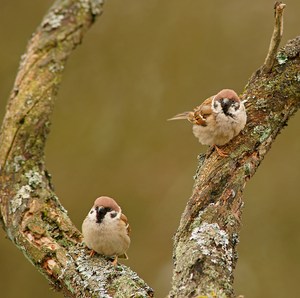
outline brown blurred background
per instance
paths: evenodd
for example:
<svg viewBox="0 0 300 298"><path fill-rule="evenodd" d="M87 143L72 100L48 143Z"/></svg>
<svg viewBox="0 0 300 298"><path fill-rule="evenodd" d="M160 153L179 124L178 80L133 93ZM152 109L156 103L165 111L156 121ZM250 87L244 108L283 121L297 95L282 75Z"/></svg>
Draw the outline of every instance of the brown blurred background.
<svg viewBox="0 0 300 298"><path fill-rule="evenodd" d="M197 155L207 149L193 137L189 123L165 121L170 116L193 107L221 88L232 88L241 93L250 75L264 62L273 26L273 1L242 1L156 0L138 1L110 0L104 5L105 12L87 34L82 45L75 51L67 65L53 116L53 123L46 150L47 167L52 175L57 194L78 229L96 197L105 194L117 199L130 221L133 230L128 265L147 281L156 291L156 297L164 297L170 288L172 268L172 238L193 185L193 178L197 165ZM299 112L280 136L255 176L246 187L242 230L239 248L239 260L235 275L235 292L249 298L266 297L300 297L299 281L300 277L300 217L299 182L300 148L299 129L300 117ZM0 0L0 32L1 36L0 59L0 121L3 117L6 102L13 84L21 55L31 34L40 22L52 1ZM32 266L5 236L1 229L0 236L0 296L8 298L21 297L59 297L62 295L50 291L47 282ZM296 0L286 1L284 42L300 34L300 2Z"/></svg>

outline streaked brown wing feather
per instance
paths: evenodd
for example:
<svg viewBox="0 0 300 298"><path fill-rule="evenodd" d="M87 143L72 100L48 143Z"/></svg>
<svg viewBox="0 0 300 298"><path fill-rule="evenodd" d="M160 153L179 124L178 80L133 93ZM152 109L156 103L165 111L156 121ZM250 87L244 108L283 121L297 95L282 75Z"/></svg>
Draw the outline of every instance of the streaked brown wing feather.
<svg viewBox="0 0 300 298"><path fill-rule="evenodd" d="M194 121L193 123L198 125L205 126L207 125L206 120L206 119L212 112L212 106L211 108L213 96L208 98L201 104L202 105L196 107L194 110Z"/></svg>
<svg viewBox="0 0 300 298"><path fill-rule="evenodd" d="M179 114L177 114L171 118L167 119L168 121L173 120L175 120L188 119L191 112L189 110L188 112L184 112Z"/></svg>
<svg viewBox="0 0 300 298"><path fill-rule="evenodd" d="M129 225L127 217L122 213L120 217L120 219L124 222L124 226L125 224L127 231L128 236L131 230L130 226Z"/></svg>

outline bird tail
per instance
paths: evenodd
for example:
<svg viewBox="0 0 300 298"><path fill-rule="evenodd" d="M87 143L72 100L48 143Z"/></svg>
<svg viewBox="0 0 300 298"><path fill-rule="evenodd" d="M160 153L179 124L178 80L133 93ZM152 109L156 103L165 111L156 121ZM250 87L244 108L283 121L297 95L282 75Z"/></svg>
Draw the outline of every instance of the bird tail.
<svg viewBox="0 0 300 298"><path fill-rule="evenodd" d="M176 120L187 119L189 120L191 116L191 113L193 112L187 111L189 112L184 112L176 115L171 118L168 119L168 121L172 120Z"/></svg>
<svg viewBox="0 0 300 298"><path fill-rule="evenodd" d="M118 256L119 258L128 259L128 257L126 253L123 254Z"/></svg>

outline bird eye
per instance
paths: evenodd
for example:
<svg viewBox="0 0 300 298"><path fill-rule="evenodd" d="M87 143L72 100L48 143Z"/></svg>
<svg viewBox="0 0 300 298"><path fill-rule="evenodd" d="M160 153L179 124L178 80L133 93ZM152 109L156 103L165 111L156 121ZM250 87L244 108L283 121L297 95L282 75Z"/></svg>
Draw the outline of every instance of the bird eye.
<svg viewBox="0 0 300 298"><path fill-rule="evenodd" d="M90 214L93 214L94 212L94 210L92 210L91 209Z"/></svg>

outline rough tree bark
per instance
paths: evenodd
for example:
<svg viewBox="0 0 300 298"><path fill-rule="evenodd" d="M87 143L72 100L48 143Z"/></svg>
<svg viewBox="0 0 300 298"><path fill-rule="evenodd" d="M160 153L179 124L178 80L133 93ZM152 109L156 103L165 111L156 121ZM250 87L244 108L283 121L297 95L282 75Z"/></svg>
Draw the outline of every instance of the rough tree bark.
<svg viewBox="0 0 300 298"><path fill-rule="evenodd" d="M29 42L26 53L22 58L20 68L8 104L0 135L0 177L1 219L3 227L10 239L51 283L70 297L153 297L153 291L133 272L125 266L114 268L103 258L90 258L85 248L81 243L81 234L72 223L68 217L66 211L59 202L51 186L50 177L45 168L44 155L45 142L49 132L50 118L66 61L72 51L81 41L84 34L102 12L103 0L62 0L56 2L49 11Z"/></svg>
<svg viewBox="0 0 300 298"><path fill-rule="evenodd" d="M71 222L66 211L58 200L51 185L50 176L45 167L44 156L44 148L50 125L50 119L65 63L72 50L80 43L84 34L102 11L103 0L65 0L56 2L47 14L30 41L26 53L22 58L21 65L10 97L0 133L0 193L1 223L9 238L24 254L30 261L55 287L69 297L153 297L153 291L148 285L126 266L119 265L115 268L104 258L90 258L87 250L81 242L81 234ZM225 150L232 153L228 158L221 158L214 151L200 156L192 195L188 202L175 237L174 246L174 263L173 282L169 297L233 297L233 272L237 259L236 247L238 242L243 202L242 195L245 184L253 175L278 134L300 105L300 36L292 40L278 52L278 46L275 34L272 35L276 50L270 46L269 54L264 64L250 79L242 95L243 99L248 99L247 106L248 122L243 132L226 146ZM280 3L275 8L280 14Z"/></svg>

